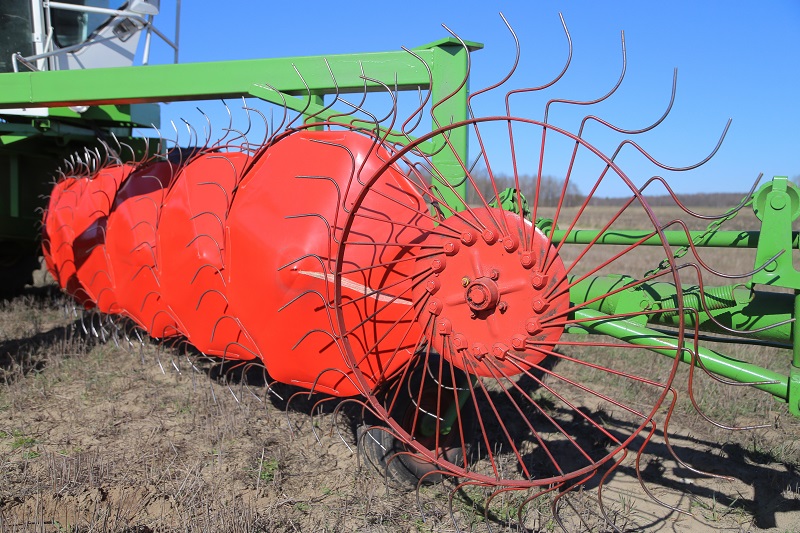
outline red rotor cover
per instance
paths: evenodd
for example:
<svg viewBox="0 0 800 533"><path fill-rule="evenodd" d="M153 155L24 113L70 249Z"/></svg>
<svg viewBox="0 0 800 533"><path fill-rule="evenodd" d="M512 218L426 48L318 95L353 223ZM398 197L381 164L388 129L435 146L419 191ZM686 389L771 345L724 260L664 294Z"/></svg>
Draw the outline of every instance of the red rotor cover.
<svg viewBox="0 0 800 533"><path fill-rule="evenodd" d="M78 209L93 218L92 223L76 237L73 245L78 279L88 297L99 310L106 313L115 312L114 305L116 297L113 291L113 284L110 278L109 261L105 243L108 217L113 206L116 195L121 185L134 169L132 165L123 164L104 167L90 180Z"/></svg>
<svg viewBox="0 0 800 533"><path fill-rule="evenodd" d="M98 269L91 264L99 259L107 270L102 246L105 236L105 222L120 184L134 168L129 165L112 165L101 169L91 178L68 178L57 183L52 192L49 206L44 218L43 252L48 269L61 287L81 304L88 308L95 307L98 291L92 289Z"/></svg>
<svg viewBox="0 0 800 533"><path fill-rule="evenodd" d="M161 207L166 191L174 177L174 166L168 162L159 162L137 170L128 177L119 190L107 225L106 242L110 266L110 277L113 281L118 311L128 316L153 337L159 338L179 334L177 326L161 296L156 264L156 232Z"/></svg>
<svg viewBox="0 0 800 533"><path fill-rule="evenodd" d="M191 160L179 173L167 194L161 213L158 227L157 262L162 297L167 302L172 315L178 322L180 330L196 348L206 354L232 359L253 359L259 352L248 335L244 333L237 318L231 315L227 298L224 257L225 238L224 225L235 189L249 160L246 154L239 152L212 152L203 154Z"/></svg>
<svg viewBox="0 0 800 533"><path fill-rule="evenodd" d="M235 315L253 336L272 378L336 395L351 395L359 393L336 337L332 312L334 292L333 273L340 231L348 213L342 208L350 206L365 182L382 167L390 155L373 138L351 131L304 131L290 134L265 149L239 185L227 222L226 271L230 273L228 296ZM374 186L376 191L389 187L394 201L386 199L387 195L374 194L360 209L370 215L359 218L353 226L353 233L368 236L375 243L349 255L343 274L343 311L357 327L338 335L347 337L357 355L357 366L374 381L390 374L412 356L414 334L403 336L403 332L414 329L408 274L399 275L389 261L403 252L403 246L429 228L416 219L420 211L426 212L423 201L396 166L388 168ZM397 226L376 234L370 216L399 222ZM369 319L379 305L381 309L381 322ZM379 341L391 350L370 350ZM388 268L360 269L385 262ZM413 209L400 205L397 191ZM420 226L420 230L411 230L406 224ZM405 298L392 296L407 291ZM404 285L392 287L397 279Z"/></svg>

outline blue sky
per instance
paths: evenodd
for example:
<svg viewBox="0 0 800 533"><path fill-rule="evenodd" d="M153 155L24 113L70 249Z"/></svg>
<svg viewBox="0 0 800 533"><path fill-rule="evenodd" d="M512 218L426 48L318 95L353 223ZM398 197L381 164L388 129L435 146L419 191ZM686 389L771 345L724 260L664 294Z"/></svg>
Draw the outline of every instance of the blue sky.
<svg viewBox="0 0 800 533"><path fill-rule="evenodd" d="M729 117L734 121L716 158L689 177L684 174L666 176L675 189L682 192L746 191L760 171L766 175L800 176L800 2L793 0L754 2L739 1L601 2L575 1L532 1L485 2L471 1L338 2L306 0L301 3L184 0L181 19L181 62L384 51L416 46L448 36L442 22L465 39L482 42L486 48L473 54L471 85L473 90L495 82L503 76L513 59L513 42L497 12L502 11L520 37L523 61L508 88L537 85L555 75L563 64L567 50L558 12L562 12L573 39L574 57L568 74L545 97L593 99L607 92L620 75L620 30L625 32L628 62L626 78L616 95L592 112L626 128L641 128L660 116L669 100L674 66L679 69L676 101L671 115L656 130L636 140L654 156L668 165L681 166L699 161L713 148ZM658 171L633 152L619 161L627 173L641 181ZM598 127L585 136L604 152L611 152L621 139ZM582 114L563 106L553 110L550 122L574 130ZM541 118L544 100L520 102L514 113L529 118ZM172 104L164 107L164 121L193 114L193 105ZM502 111L502 92L481 102L481 111L494 114ZM171 0L162 0L161 28L171 28ZM167 50L156 48L156 57L167 61Z"/></svg>

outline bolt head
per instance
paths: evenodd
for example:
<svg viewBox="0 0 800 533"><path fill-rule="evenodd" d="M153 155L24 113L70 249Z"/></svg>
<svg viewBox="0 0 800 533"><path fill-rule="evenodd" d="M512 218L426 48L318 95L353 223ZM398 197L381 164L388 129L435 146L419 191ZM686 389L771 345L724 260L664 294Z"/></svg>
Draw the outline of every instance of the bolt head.
<svg viewBox="0 0 800 533"><path fill-rule="evenodd" d="M471 281L469 277L465 276L466 277L463 277L461 281L462 287L466 287L465 288L469 285Z"/></svg>
<svg viewBox="0 0 800 533"><path fill-rule="evenodd" d="M500 273L497 269L491 269L489 273L489 277L490 279L495 281L499 279Z"/></svg>
<svg viewBox="0 0 800 533"><path fill-rule="evenodd" d="M433 315L438 316L442 311L443 307L440 301L433 299L428 304L427 308L429 312Z"/></svg>
<svg viewBox="0 0 800 533"><path fill-rule="evenodd" d="M532 273L531 280L531 284L534 289L542 289L546 285L547 279L545 275L537 271Z"/></svg>
<svg viewBox="0 0 800 533"><path fill-rule="evenodd" d="M546 308L547 307L547 303L544 299L540 298L535 298L532 303L532 307L535 312L539 313L543 312Z"/></svg>
<svg viewBox="0 0 800 533"><path fill-rule="evenodd" d="M442 258L436 258L431 261L431 268L433 272L438 273L442 272L445 268L446 264L446 261Z"/></svg>
<svg viewBox="0 0 800 533"><path fill-rule="evenodd" d="M458 350L465 349L469 346L466 338L461 334L455 334L452 338L452 343L454 348Z"/></svg>
<svg viewBox="0 0 800 533"><path fill-rule="evenodd" d="M461 234L461 241L464 245L469 246L473 245L477 240L474 232L470 231L466 231Z"/></svg>
<svg viewBox="0 0 800 533"><path fill-rule="evenodd" d="M504 301L500 301L497 307L497 308L500 313L504 313L507 311L508 307L508 303Z"/></svg>
<svg viewBox="0 0 800 533"><path fill-rule="evenodd" d="M505 358L505 356L509 349L509 347L503 343L495 343L492 348L492 355L501 360Z"/></svg>
<svg viewBox="0 0 800 533"><path fill-rule="evenodd" d="M488 350L483 343L474 343L472 352L475 358L479 360L483 359L484 356L488 354Z"/></svg>
<svg viewBox="0 0 800 533"><path fill-rule="evenodd" d="M512 237L508 236L503 239L503 245L504 249L508 252L512 252L516 250L517 248L517 242Z"/></svg>
<svg viewBox="0 0 800 533"><path fill-rule="evenodd" d="M426 283L426 289L429 293L434 294L439 290L441 285L440 281L436 278L430 278Z"/></svg>
<svg viewBox="0 0 800 533"><path fill-rule="evenodd" d="M443 245L443 250L446 255L452 256L458 253L460 247L460 243L456 241L446 241Z"/></svg>
<svg viewBox="0 0 800 533"><path fill-rule="evenodd" d="M511 341L513 348L519 350L524 349L527 337L521 334L517 334L512 337Z"/></svg>
<svg viewBox="0 0 800 533"><path fill-rule="evenodd" d="M521 252L520 258L522 266L527 269L531 268L535 265L536 261L534 256L532 252L528 251Z"/></svg>
<svg viewBox="0 0 800 533"><path fill-rule="evenodd" d="M482 232L482 236L484 240L487 244L492 244L496 242L498 237L496 233L492 230L491 229L487 229Z"/></svg>
<svg viewBox="0 0 800 533"><path fill-rule="evenodd" d="M539 322L535 319L529 319L526 323L525 328L529 335L533 335L537 334L541 329Z"/></svg>

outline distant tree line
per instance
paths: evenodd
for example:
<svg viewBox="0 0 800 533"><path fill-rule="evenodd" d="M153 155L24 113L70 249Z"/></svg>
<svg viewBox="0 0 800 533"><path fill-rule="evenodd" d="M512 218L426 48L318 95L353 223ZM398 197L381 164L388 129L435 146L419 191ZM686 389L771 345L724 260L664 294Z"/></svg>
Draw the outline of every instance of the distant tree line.
<svg viewBox="0 0 800 533"><path fill-rule="evenodd" d="M551 176L542 176L541 180L537 180L537 176L526 174L518 176L520 190L531 205L536 195L538 181L539 205L551 207L557 205L564 188L564 180ZM477 204L481 202L477 192L489 201L494 199L495 194L489 174L485 169L480 169L470 173L477 189L469 185L466 199L468 204ZM567 207L579 205L583 201L584 196L576 185L571 182L566 185L563 205ZM515 179L513 175L500 173L492 175L498 193L508 188L515 188Z"/></svg>
<svg viewBox="0 0 800 533"><path fill-rule="evenodd" d="M676 194L678 198L685 206L700 207L729 208L734 207L740 203L747 194L746 192L740 192L738 193L710 193ZM592 198L589 203L590 206L620 206L631 197L600 197ZM676 205L674 199L668 195L659 195L653 196L645 194L647 202L651 207L659 207L672 206Z"/></svg>
<svg viewBox="0 0 800 533"><path fill-rule="evenodd" d="M539 183L539 205L546 207L557 206L563 190L564 197L563 206L568 207L579 206L585 199L585 195L575 183L569 181L564 192L564 180L550 175L543 176L540 180L529 174L523 174L518 177L521 191L531 206L536 195L537 180ZM476 205L481 203L479 193L488 201L493 200L495 195L492 180L496 185L498 193L507 188L515 188L515 176L504 173L494 173L491 180L486 168L474 170L471 175L476 187L467 184L467 204ZM735 207L746 196L747 192L712 192L708 193L677 194L678 199L687 206L722 208ZM627 195L623 197L594 197L589 201L589 206L620 206L631 197ZM671 206L676 204L670 195L652 195L645 193L648 204L654 207ZM792 176L791 181L800 186L800 175Z"/></svg>

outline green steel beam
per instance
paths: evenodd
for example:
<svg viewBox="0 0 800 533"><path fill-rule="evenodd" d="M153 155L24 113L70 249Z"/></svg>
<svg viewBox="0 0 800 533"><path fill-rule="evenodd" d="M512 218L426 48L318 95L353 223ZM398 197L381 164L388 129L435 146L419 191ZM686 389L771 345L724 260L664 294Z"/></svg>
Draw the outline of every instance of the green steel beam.
<svg viewBox="0 0 800 533"><path fill-rule="evenodd" d="M624 319L610 317L598 311L587 309L582 309L575 312L575 319L581 320L580 325L591 332L607 335L623 341L649 349L655 352L672 358L679 357L681 361L688 364L692 363L692 356L690 350L694 350L692 342L686 340L680 348L677 340L671 335L656 331ZM737 360L703 347L698 347L697 354L706 369L719 376L742 383L761 383L750 385L785 401L789 401L789 377L749 363Z"/></svg>
<svg viewBox="0 0 800 533"><path fill-rule="evenodd" d="M704 231L690 231L688 237L685 231L669 230L664 232L667 243L672 246L688 246L690 242L699 247L750 248L757 248L762 231L720 231L708 234ZM608 230L602 233L597 230L573 230L567 234L567 230L554 230L553 235L553 242L558 243L563 241L567 244L588 244L594 242L601 244L624 245L632 245L647 236L652 231L632 230ZM794 230L791 234L791 246L795 249L800 249L800 232ZM654 246L661 246L662 242L660 236L656 235L642 242L643 245Z"/></svg>
<svg viewBox="0 0 800 533"><path fill-rule="evenodd" d="M393 84L396 79L399 90L429 87L430 73L421 61L406 51L246 60L61 71L50 71L0 74L0 108L39 107L62 107L78 105L120 104L248 97L253 85L266 83L287 94L304 95L309 91L331 93L337 84L341 93L361 92L365 85L361 71L362 65L366 76ZM435 69L441 49L453 47L454 40L447 40L414 50L416 54ZM374 91L384 90L380 84L367 82L367 89ZM479 49L483 45L467 42L471 49ZM335 84L326 65L326 60L335 77Z"/></svg>
<svg viewBox="0 0 800 533"><path fill-rule="evenodd" d="M351 116L341 117L341 110L325 109L324 105L309 100L307 96L296 97L261 86L253 86L249 95L277 105L284 105L291 110L304 113L309 117L314 117L311 121L330 121L370 129L374 129L374 124L361 119L356 119ZM397 132L390 132L380 129L380 135L386 135L387 143L399 142L405 144L414 140L414 137L407 137ZM420 143L419 149L429 155L442 146L435 146L431 141ZM358 121L353 123L354 119Z"/></svg>

